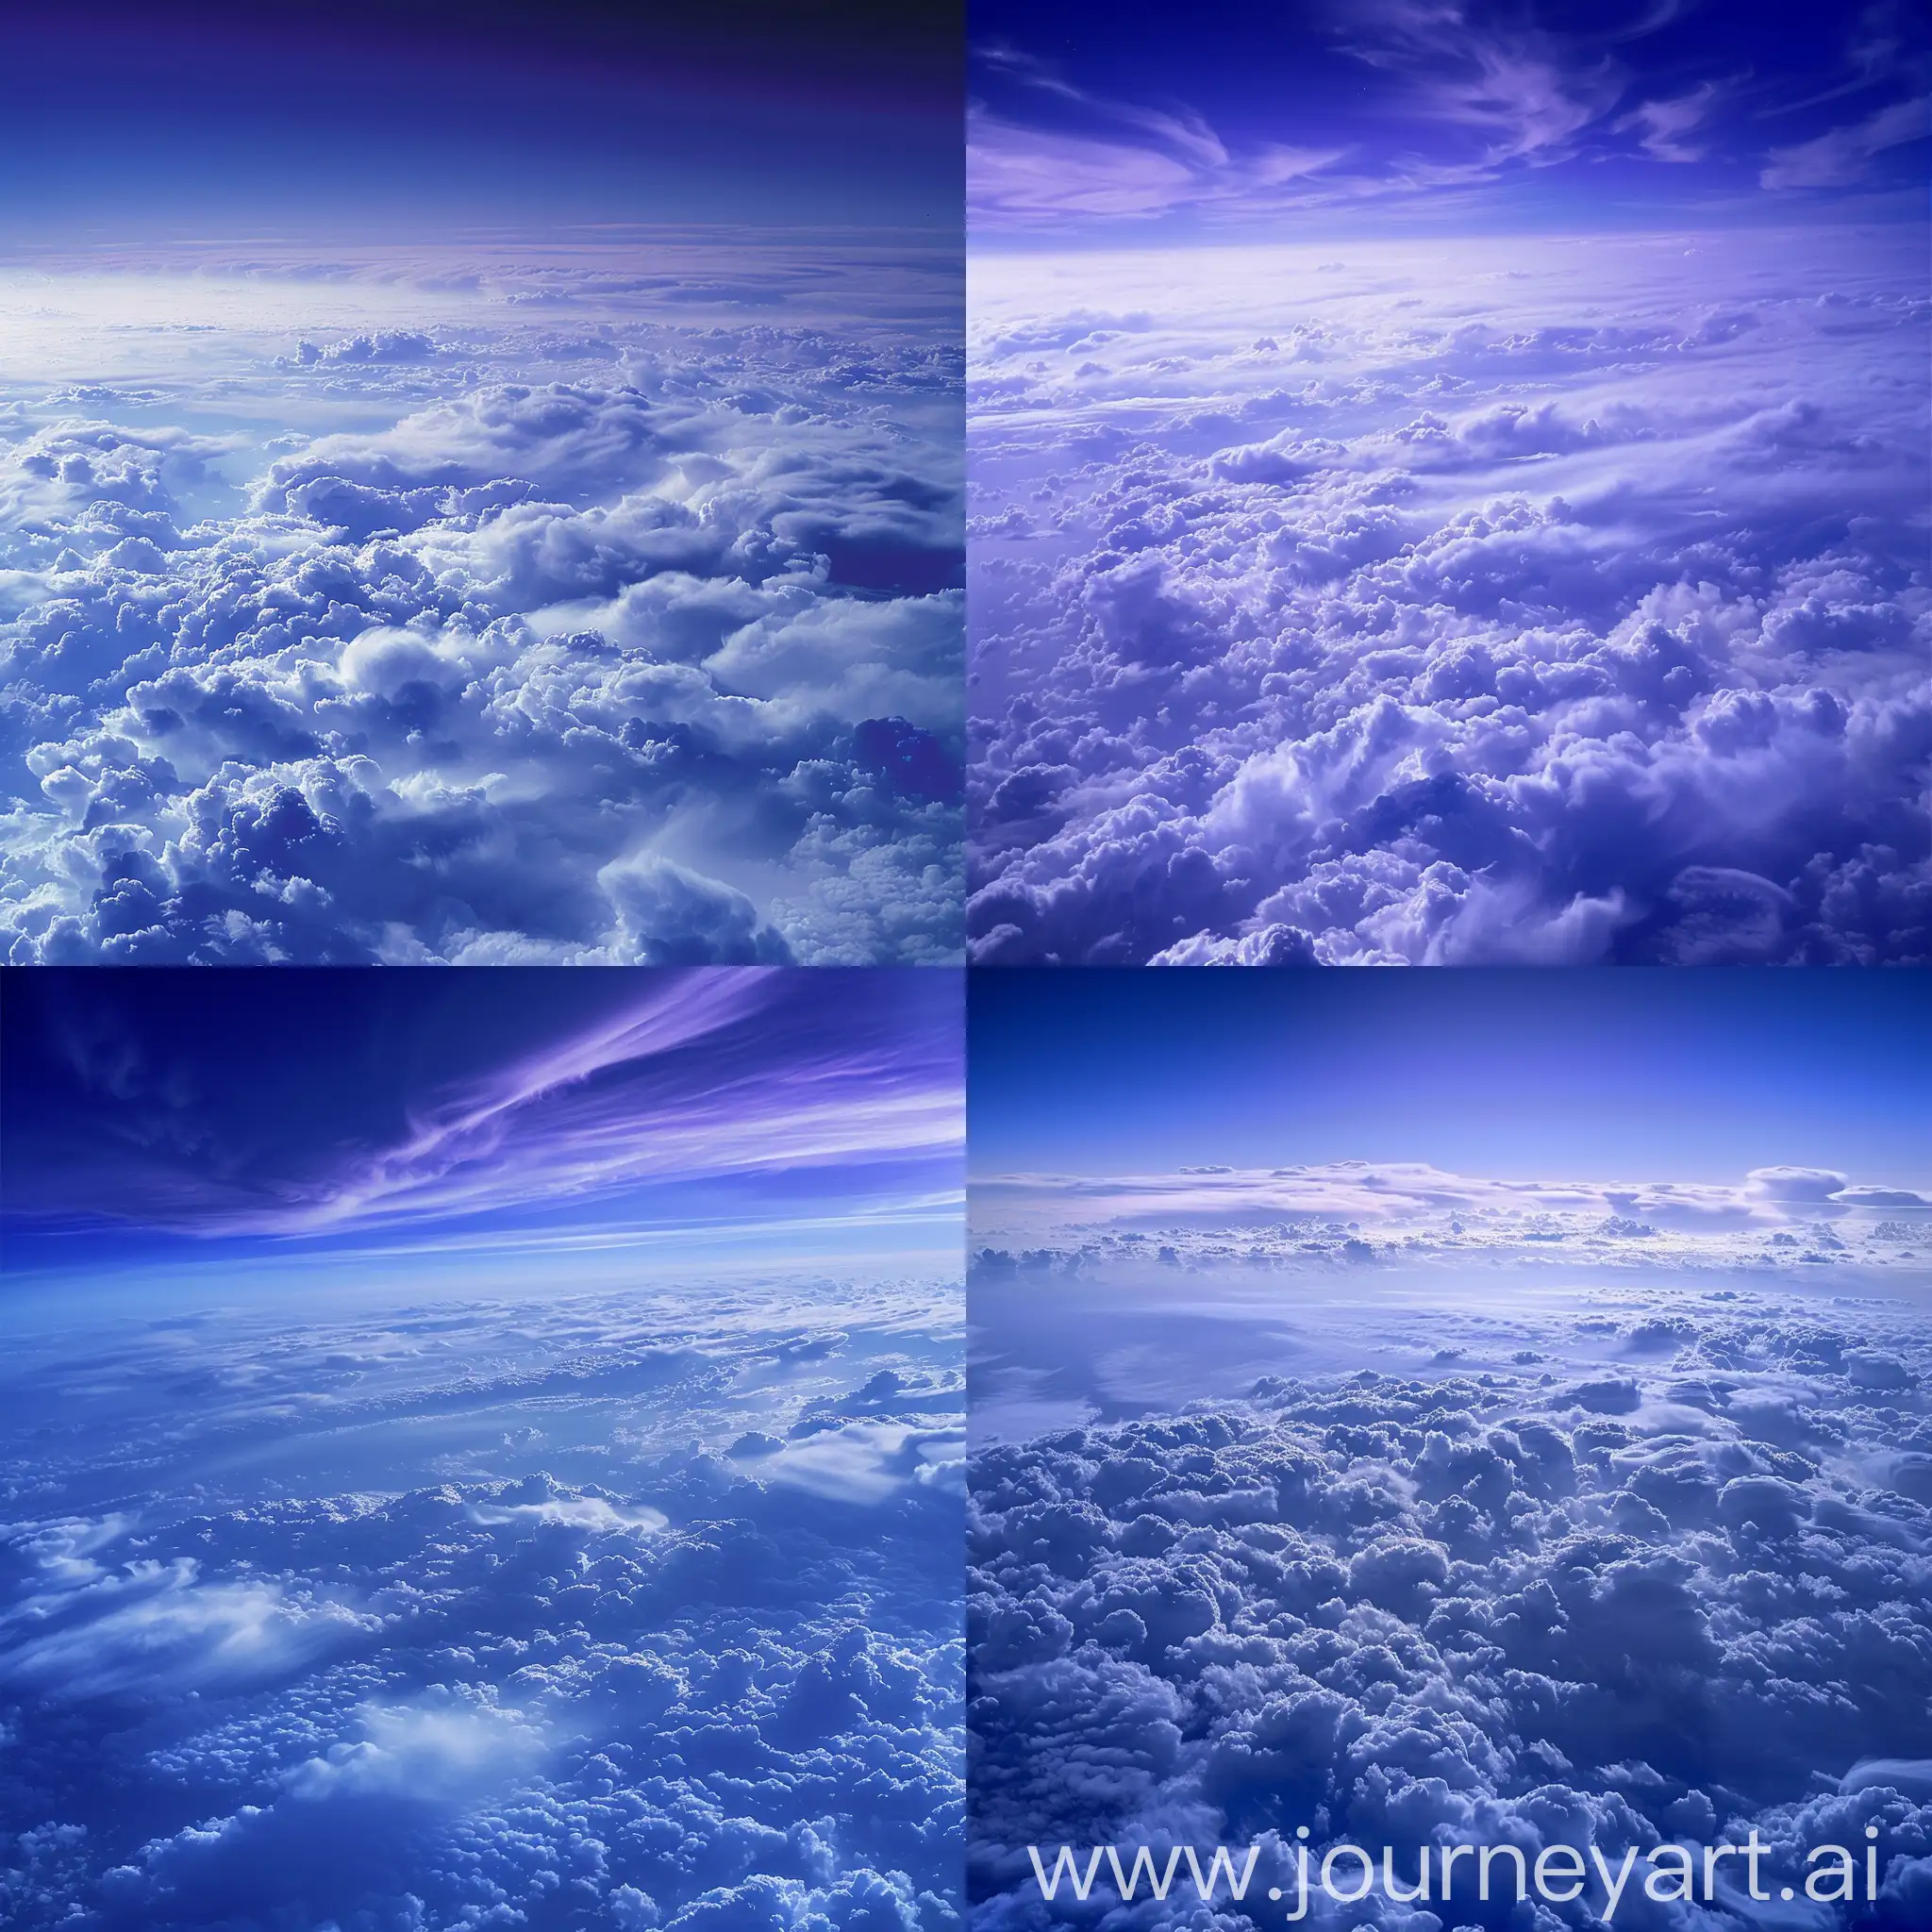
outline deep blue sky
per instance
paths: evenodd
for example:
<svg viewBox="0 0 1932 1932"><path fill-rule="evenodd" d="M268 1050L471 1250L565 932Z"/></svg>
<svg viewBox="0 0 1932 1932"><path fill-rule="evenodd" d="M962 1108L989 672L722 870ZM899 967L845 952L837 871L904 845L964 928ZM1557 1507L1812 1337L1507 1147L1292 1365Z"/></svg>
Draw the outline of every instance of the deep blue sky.
<svg viewBox="0 0 1932 1932"><path fill-rule="evenodd" d="M975 237L1077 239L1079 232L1324 234L1391 223L1478 229L1811 218L1818 211L1924 217L1928 42L1916 9L1897 0L1864 7L1766 6L1752 0L1215 0L1185 9L1144 0L974 0L971 12Z"/></svg>
<svg viewBox="0 0 1932 1932"><path fill-rule="evenodd" d="M399 972L12 969L0 989L0 1211L9 1268L32 1270L325 1252L446 1254L504 1244L562 1256L581 1237L698 1223L758 1239L774 1224L807 1221L832 1230L908 1218L943 1224L958 1212L932 1204L958 1190L960 1029L958 976L917 973L491 969ZM569 1273L554 1255L538 1272Z"/></svg>
<svg viewBox="0 0 1932 1932"><path fill-rule="evenodd" d="M1914 971L1747 970L1045 971L978 973L969 990L969 1129L972 1172L1158 1173L1189 1164L1274 1165L1351 1159L1425 1161L1450 1172L1508 1179L1735 1181L1755 1167L1783 1164L1843 1169L1859 1183L1910 1186L1932 1171L1932 974Z"/></svg>
<svg viewBox="0 0 1932 1932"><path fill-rule="evenodd" d="M717 1L703 6L417 0L167 5L144 8L81 0L76 5L8 10L8 108L0 130L0 242L258 236L353 240L442 238L448 230L605 223L892 225L956 233L960 216L960 9L943 0Z"/></svg>

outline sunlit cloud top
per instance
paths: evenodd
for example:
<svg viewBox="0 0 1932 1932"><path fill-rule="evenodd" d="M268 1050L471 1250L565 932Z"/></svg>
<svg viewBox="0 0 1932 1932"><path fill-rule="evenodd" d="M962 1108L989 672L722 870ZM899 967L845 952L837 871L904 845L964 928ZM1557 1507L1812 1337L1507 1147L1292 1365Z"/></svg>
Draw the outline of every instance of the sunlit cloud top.
<svg viewBox="0 0 1932 1932"><path fill-rule="evenodd" d="M1540 1267L1746 1267L1848 1264L1926 1273L1932 1265L1932 1190L1874 1186L1837 1171L1791 1166L1757 1169L1727 1182L1562 1177L1519 1180L1445 1172L1425 1163L1341 1161L1269 1170L1209 1166L1115 1176L1035 1174L988 1175L974 1182L974 1241L1083 1272L1103 1265L1322 1268L1380 1262L1531 1262Z"/></svg>

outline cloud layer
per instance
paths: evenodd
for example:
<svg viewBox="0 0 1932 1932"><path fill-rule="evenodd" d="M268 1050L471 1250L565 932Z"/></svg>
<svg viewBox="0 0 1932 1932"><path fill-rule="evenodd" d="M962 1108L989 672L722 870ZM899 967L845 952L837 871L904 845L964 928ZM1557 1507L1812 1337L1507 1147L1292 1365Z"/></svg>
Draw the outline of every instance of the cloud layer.
<svg viewBox="0 0 1932 1932"><path fill-rule="evenodd" d="M1364 1240L1257 1272L1238 1228L1155 1265L1092 1251L1084 1265L987 1257L976 1310L970 1619L972 1882L985 1924L1042 1928L1068 1916L1151 1927L1200 1909L1191 1901L1042 1905L1024 1848L1101 1845L1262 1845L1251 1898L1292 1884L1294 1836L1397 1847L1410 1883L1420 1843L1599 1847L1611 1865L1663 1843L1765 1843L1767 1883L1803 1885L1807 1847L1880 1833L1877 1905L1808 1908L1805 1926L1917 1924L1932 1875L1932 1827L1918 1714L1932 1687L1926 1574L1932 1557L1932 1341L1924 1253L1883 1293L1858 1274L1658 1266L1641 1275L1457 1267L1405 1274ZM1616 1923L1686 1928L1753 1920L1740 1887L1709 1911L1626 1899ZM1467 1872L1444 1924L1495 1928L1524 1923L1506 1896L1480 1902ZM1316 1907L1310 1924L1410 1926L1423 1921L1380 1898L1360 1908ZM1539 1924L1586 1926L1602 1896L1540 1912Z"/></svg>
<svg viewBox="0 0 1932 1932"><path fill-rule="evenodd" d="M1732 1183L1657 1180L1505 1180L1448 1173L1425 1163L1348 1161L1269 1169L1212 1165L1133 1175L988 1174L974 1179L973 1214L976 1240L1025 1247L1037 1261L1077 1274L1087 1262L1151 1260L1157 1240L1174 1263L1293 1268L1338 1258L1425 1261L1450 1269L1534 1259L1541 1265L1736 1269L1795 1258L1921 1267L1932 1247L1932 1190L1859 1183L1842 1172L1798 1166L1760 1167Z"/></svg>
<svg viewBox="0 0 1932 1932"><path fill-rule="evenodd" d="M1758 217L1769 198L1798 205L1826 195L1911 219L1918 183L1902 151L1932 133L1932 63L1923 32L1894 0L1876 0L1853 13L1766 21L1734 0L1695 8L1646 0L1540 18L1485 0L1367 0L1224 14L1211 40L1150 17L1132 37L1094 0L1061 0L1049 36L1025 6L991 0L976 13L968 148L968 215L976 237L1093 238L1132 226L1198 234L1279 234L1287 225L1334 233L1363 219L1508 228L1563 208L1623 223L1638 208Z"/></svg>
<svg viewBox="0 0 1932 1932"><path fill-rule="evenodd" d="M1914 525L1924 504L1925 305L1902 236L1661 236L1296 250L982 258L976 272L973 358L972 956L984 963L1884 962L1932 955L1925 809L1927 587Z"/></svg>
<svg viewBox="0 0 1932 1932"><path fill-rule="evenodd" d="M358 1307L352 1289L312 1321L251 1306L23 1319L8 1393L0 1654L9 1732L0 1913L19 1927L841 1927L845 1932L950 1932L957 1926L960 1824L958 1575L961 1447L957 1285L793 1278L710 1286L698 1297L661 1278L613 1294Z"/></svg>
<svg viewBox="0 0 1932 1932"><path fill-rule="evenodd" d="M66 271L12 285L27 373L0 402L0 638L8 705L0 743L13 802L0 828L6 915L15 962L931 962L957 955L958 712L958 376L942 261L854 242L720 252L686 244L324 261L139 260L111 284Z"/></svg>

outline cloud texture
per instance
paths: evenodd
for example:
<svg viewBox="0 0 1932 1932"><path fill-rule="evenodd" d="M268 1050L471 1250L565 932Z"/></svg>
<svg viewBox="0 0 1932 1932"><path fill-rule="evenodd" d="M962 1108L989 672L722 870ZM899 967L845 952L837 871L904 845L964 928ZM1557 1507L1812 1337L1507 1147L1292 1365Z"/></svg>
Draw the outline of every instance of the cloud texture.
<svg viewBox="0 0 1932 1932"><path fill-rule="evenodd" d="M22 327L21 375L0 402L0 756L10 803L0 824L0 899L14 962L931 962L957 955L958 712L958 378L945 262L856 242L725 252L687 243L324 260L140 259L106 282L60 267L1 291Z"/></svg>
<svg viewBox="0 0 1932 1932"><path fill-rule="evenodd" d="M690 1217L756 1232L763 1217L808 1208L825 1222L957 1199L964 1127L958 975L728 968L558 974L541 968L387 979L323 971L250 974L211 1002L195 973L109 975L51 968L19 975L1 1024L9 1106L1 1130L9 1236L40 1238L39 1265L74 1266L62 1240L85 1232L137 1252L158 1241L339 1236L427 1243L501 1239L508 1224L542 1224L561 1243Z"/></svg>
<svg viewBox="0 0 1932 1932"><path fill-rule="evenodd" d="M1140 1250L1088 1236L1087 1254L983 1255L976 1321L970 1615L972 1882L987 1924L1208 1923L1184 1878L1168 1904L1041 1904L1024 1847L1105 1844L1263 1846L1245 1918L1268 1924L1267 1887L1292 1888L1294 1835L1397 1847L1412 1883L1415 1846L1470 1843L1599 1848L1611 1865L1664 1843L1765 1842L1767 1883L1803 1885L1805 1849L1880 1830L1881 1895L1874 1907L1799 1906L1786 1923L1809 1928L1918 1924L1932 1869L1921 1711L1932 1687L1932 1429L1924 1399L1932 1356L1922 1223L1885 1233L1902 1257L1886 1286L1840 1251L1831 1272L1757 1258L1552 1271L1517 1252L1420 1262L1366 1223L1306 1226L1270 1257L1241 1224L1168 1226ZM1478 1901L1466 1866L1454 1907L1316 1906L1310 1924L1502 1928L1532 1923L1507 1896ZM1709 1908L1625 1897L1615 1923L1677 1931L1762 1922L1739 1885ZM1589 1898L1533 1911L1540 1927L1597 1925Z"/></svg>
<svg viewBox="0 0 1932 1932"><path fill-rule="evenodd" d="M1924 789L1932 720L1924 545L1926 305L1907 233L1805 231L1258 249L979 259L973 340L972 957L990 963L1887 962L1932 955Z"/></svg>
<svg viewBox="0 0 1932 1932"><path fill-rule="evenodd" d="M1182 1263L1208 1267L1231 1259L1261 1268L1333 1257L1341 1244L1384 1260L1423 1260L1451 1268L1537 1260L1539 1265L1739 1269L1804 1246L1872 1267L1922 1264L1932 1237L1932 1191L1857 1183L1841 1171L1795 1166L1760 1167L1734 1182L1650 1180L1506 1180L1450 1173L1424 1163L1348 1160L1267 1169L1210 1165L1133 1175L991 1174L974 1178L973 1192L975 1237L1006 1247L1016 1244L1076 1273L1089 1261L1125 1260L1158 1235Z"/></svg>
<svg viewBox="0 0 1932 1932"><path fill-rule="evenodd" d="M948 1932L957 1923L960 1825L958 1575L960 1442L956 1283L792 1280L709 1285L700 1297L649 1282L613 1294L356 1307L353 1291L313 1321L254 1306L17 1323L4 1448L0 1678L8 1731L0 1910L9 1926L264 1932L299 1923L375 1932L488 1926Z"/></svg>

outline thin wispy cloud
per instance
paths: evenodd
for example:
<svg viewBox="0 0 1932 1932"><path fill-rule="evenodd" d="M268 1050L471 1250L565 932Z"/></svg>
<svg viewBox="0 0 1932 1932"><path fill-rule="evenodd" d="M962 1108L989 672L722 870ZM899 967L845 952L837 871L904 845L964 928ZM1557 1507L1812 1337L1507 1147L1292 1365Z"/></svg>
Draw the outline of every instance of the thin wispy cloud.
<svg viewBox="0 0 1932 1932"><path fill-rule="evenodd" d="M1373 0L1371 5L1349 8L1339 42L1354 58L1399 77L1412 111L1450 127L1472 131L1481 146L1461 164L1488 172L1513 161L1547 162L1569 156L1575 137L1613 108L1624 90L1624 74L1610 57L1579 42L1532 29L1487 28L1459 7L1415 0Z"/></svg>
<svg viewBox="0 0 1932 1932"><path fill-rule="evenodd" d="M1923 95L1878 109L1856 123L1805 142L1773 150L1760 178L1766 189L1823 189L1851 187L1868 178L1874 159L1889 150L1924 140L1932 133L1932 96Z"/></svg>
<svg viewBox="0 0 1932 1932"><path fill-rule="evenodd" d="M916 1158L961 1144L963 1119L958 1091L931 1067L898 1068L886 1056L787 1035L778 1051L704 1050L720 1036L780 1017L787 1003L769 972L698 974L648 995L635 1010L430 1105L408 1140L324 1180L312 1195L222 1230L295 1233L439 1220L511 1208L561 1196L596 1197L646 1183Z"/></svg>
<svg viewBox="0 0 1932 1932"><path fill-rule="evenodd" d="M1707 150L1704 141L1690 138L1704 128L1720 92L1715 82L1707 82L1687 93L1676 97L1644 102L1614 124L1618 131L1634 132L1641 147L1652 159L1688 164L1703 158Z"/></svg>
<svg viewBox="0 0 1932 1932"><path fill-rule="evenodd" d="M1189 108L1169 112L1107 97L1070 83L1048 64L1000 43L980 50L984 64L1009 75L1027 87L1091 110L1101 121L1110 121L1140 131L1202 167L1225 167L1230 158L1225 145L1206 120Z"/></svg>
<svg viewBox="0 0 1932 1932"><path fill-rule="evenodd" d="M516 990L439 1007L434 985L397 1015L359 978L304 980L247 1017L283 1041L316 1031L336 1041L350 1080L308 1041L280 1047L253 1091L226 1039L184 1039L167 1011L96 1013L42 1015L50 1054L34 1061L18 1036L8 1041L23 1117L40 1123L42 1147L9 1140L8 1213L17 1227L216 1239L359 1236L379 1230L418 1247L570 1214L572 1234L599 1234L721 1217L748 1224L811 1216L871 1222L901 1206L922 1212L955 1185L964 1121L954 989L920 976L861 992L842 975L704 969L525 986L536 1024L514 1012ZM425 1062L421 1039L456 1029L458 1042Z"/></svg>
<svg viewBox="0 0 1932 1932"><path fill-rule="evenodd" d="M1107 85L1090 80L1077 21L1058 38L1052 61L1020 44L1025 29L975 49L978 95L970 112L969 209L984 232L1183 219L1218 232L1241 223L1374 202L1423 203L1467 219L1505 193L1539 193L1559 205L1595 192L1594 178L1574 172L1608 162L1701 172L1700 192L1737 208L1768 192L1858 188L1878 177L1874 159L1924 134L1924 52L1895 8L1875 7L1847 26L1814 28L1817 44L1769 58L1743 58L1749 35L1716 32L1691 9L1670 3L1632 9L1629 18L1551 27L1456 0L1369 0L1286 13L1260 25L1231 17L1166 60L1152 42L1131 55L1108 42ZM1812 125L1803 140L1766 142L1763 119L1805 115ZM1685 191L1638 175L1619 177L1615 198ZM1831 103L1874 102L1848 121ZM1522 184L1546 174L1554 185L1530 191Z"/></svg>
<svg viewBox="0 0 1932 1932"><path fill-rule="evenodd" d="M1341 149L1302 150L1277 146L1260 150L1241 163L1193 164L1171 151L1027 128L975 107L969 115L969 190L974 209L1027 225L1073 214L1123 218L1153 216L1179 210L1251 205L1255 197L1319 175L1342 158Z"/></svg>
<svg viewBox="0 0 1932 1932"><path fill-rule="evenodd" d="M1347 157L1344 147L1253 142L1237 154L1204 115L1188 107L1158 108L1109 96L1074 84L1043 61L997 42L978 51L982 69L1014 83L1022 96L1052 103L1060 125L1045 126L1022 114L1004 114L976 100L968 108L969 207L983 216L1025 226L1074 215L1135 219L1222 206L1241 206L1331 169Z"/></svg>

